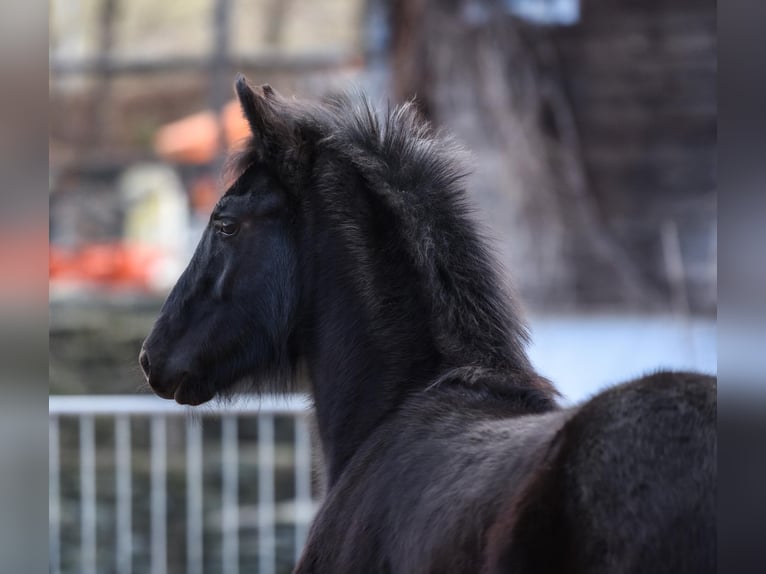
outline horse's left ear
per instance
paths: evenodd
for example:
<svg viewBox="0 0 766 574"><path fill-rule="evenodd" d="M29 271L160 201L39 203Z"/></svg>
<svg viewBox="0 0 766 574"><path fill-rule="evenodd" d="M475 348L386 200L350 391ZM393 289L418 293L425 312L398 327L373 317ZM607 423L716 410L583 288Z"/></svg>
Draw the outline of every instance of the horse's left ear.
<svg viewBox="0 0 766 574"><path fill-rule="evenodd" d="M248 82L246 78L243 74L238 74L235 83L235 91L239 100L242 110L254 135L260 136L270 129L275 120L273 111L271 106L269 100L275 100L276 95L274 91L268 84L264 85L259 88L253 88Z"/></svg>
<svg viewBox="0 0 766 574"><path fill-rule="evenodd" d="M267 83L259 87L252 87L243 74L238 74L235 83L235 91L246 119L253 135L261 144L265 151L274 151L285 145L289 145L294 132L291 122L281 98Z"/></svg>

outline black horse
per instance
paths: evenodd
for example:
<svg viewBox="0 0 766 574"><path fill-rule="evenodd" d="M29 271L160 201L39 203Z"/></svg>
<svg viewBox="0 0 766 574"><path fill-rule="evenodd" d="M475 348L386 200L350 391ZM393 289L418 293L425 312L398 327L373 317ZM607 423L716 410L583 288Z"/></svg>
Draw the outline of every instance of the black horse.
<svg viewBox="0 0 766 574"><path fill-rule="evenodd" d="M296 571L335 574L416 573L702 573L715 571L716 383L712 377L691 373L659 373L604 391L578 407L561 409L554 387L534 371L524 351L528 332L500 282L500 275L470 215L455 147L420 121L409 104L379 115L360 97L335 97L317 105L284 99L267 86L253 88L240 76L235 89L253 133L248 146L233 162L229 175L232 183L216 207L191 262L171 292L141 352L140 363L152 388L161 396L194 406L249 384L256 391L287 391L299 372L309 376L326 470L327 491Z"/></svg>

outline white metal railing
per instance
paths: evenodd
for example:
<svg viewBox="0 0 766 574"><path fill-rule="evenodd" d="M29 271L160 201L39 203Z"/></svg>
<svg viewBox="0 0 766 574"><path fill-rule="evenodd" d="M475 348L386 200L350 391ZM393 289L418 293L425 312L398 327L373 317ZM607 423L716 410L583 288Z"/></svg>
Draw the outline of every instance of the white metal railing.
<svg viewBox="0 0 766 574"><path fill-rule="evenodd" d="M96 436L95 417L110 417L114 419L115 495L115 526L114 571L121 574L133 572L132 484L131 463L131 417L150 417L150 552L151 574L164 574L168 571L166 478L167 434L166 422L169 417L185 417L186 539L186 573L201 574L203 570L203 441L200 417L219 416L221 421L221 571L227 574L237 574L239 567L239 474L238 421L244 417L257 417L258 486L258 564L260 574L276 573L275 521L276 513L274 479L275 467L274 416L289 416L294 422L294 474L295 488L294 515L295 560L302 549L313 508L311 489L311 452L308 420L310 404L306 396L270 397L199 407L189 416L191 409L148 395L123 396L103 395L99 396L50 396L49 401L49 535L50 573L61 573L61 549L60 420L72 416L79 421L80 549L80 573L88 574L97 572Z"/></svg>

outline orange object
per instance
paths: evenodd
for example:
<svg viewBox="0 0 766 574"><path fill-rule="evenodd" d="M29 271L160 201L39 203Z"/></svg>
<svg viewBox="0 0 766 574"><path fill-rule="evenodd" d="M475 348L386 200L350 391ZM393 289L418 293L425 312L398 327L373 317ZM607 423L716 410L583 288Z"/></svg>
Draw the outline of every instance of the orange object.
<svg viewBox="0 0 766 574"><path fill-rule="evenodd" d="M117 242L112 243L88 244L76 250L66 250L51 244L49 254L49 277L51 281L63 281L73 283L80 283L148 289L151 285L151 273L163 259L163 253L155 247Z"/></svg>
<svg viewBox="0 0 766 574"><path fill-rule="evenodd" d="M219 118L211 110L206 110L165 125L157 131L154 141L155 152L162 158L183 163L201 164L211 162L219 152L221 136L229 149L234 148L249 135L249 127L241 112L238 102L234 99L224 106Z"/></svg>
<svg viewBox="0 0 766 574"><path fill-rule="evenodd" d="M209 111L204 111L166 125L159 129L155 137L155 150L162 158L185 163L203 163L211 161L215 156L218 149L218 134L219 124L214 114Z"/></svg>

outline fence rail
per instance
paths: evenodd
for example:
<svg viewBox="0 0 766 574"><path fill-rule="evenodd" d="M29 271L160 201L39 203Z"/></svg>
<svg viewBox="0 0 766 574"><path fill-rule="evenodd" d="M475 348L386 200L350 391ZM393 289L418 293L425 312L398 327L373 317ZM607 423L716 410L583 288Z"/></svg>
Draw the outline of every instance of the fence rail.
<svg viewBox="0 0 766 574"><path fill-rule="evenodd" d="M150 509L150 570L152 574L168 573L167 420L185 416L186 544L186 564L182 571L194 574L203 572L203 533L205 529L203 507L203 445L202 418L220 417L221 481L221 571L227 574L237 574L239 569L239 460L238 423L249 416L257 419L258 497L258 571L264 574L273 574L277 571L275 532L276 515L275 492L275 417L288 417L293 420L294 430L292 464L295 496L292 507L295 539L293 559L297 559L305 539L313 508L311 493L311 452L308 421L310 402L306 396L266 397L251 400L241 399L226 404L208 405L194 409L194 416L188 416L192 409L151 396L53 396L49 398L50 572L62 573L61 502L61 420L72 417L78 421L80 546L78 572L88 574L97 572L97 502L96 419L112 418L114 431L115 523L114 572L125 574L134 571L131 418L146 417L149 421Z"/></svg>

